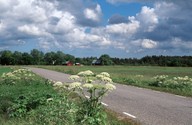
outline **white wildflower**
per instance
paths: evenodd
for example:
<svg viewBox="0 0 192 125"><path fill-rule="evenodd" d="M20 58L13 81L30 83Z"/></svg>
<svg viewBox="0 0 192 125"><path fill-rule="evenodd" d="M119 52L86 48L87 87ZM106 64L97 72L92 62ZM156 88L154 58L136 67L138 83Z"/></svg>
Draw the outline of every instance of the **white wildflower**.
<svg viewBox="0 0 192 125"><path fill-rule="evenodd" d="M110 77L110 74L106 72L103 72L99 74L103 76L106 77Z"/></svg>
<svg viewBox="0 0 192 125"><path fill-rule="evenodd" d="M63 83L59 81L57 82L56 82L52 85L55 86L57 87L57 86L61 87L63 84Z"/></svg>
<svg viewBox="0 0 192 125"><path fill-rule="evenodd" d="M105 86L106 89L110 91L112 91L112 90L116 89L116 86L112 85L114 84L107 83Z"/></svg>
<svg viewBox="0 0 192 125"><path fill-rule="evenodd" d="M69 79L74 80L76 80L80 78L78 75L71 75L69 78Z"/></svg>
<svg viewBox="0 0 192 125"><path fill-rule="evenodd" d="M88 88L89 89L93 88L93 84L92 84L87 83L83 85L84 88Z"/></svg>
<svg viewBox="0 0 192 125"><path fill-rule="evenodd" d="M100 74L96 75L96 78L102 79L104 76Z"/></svg>
<svg viewBox="0 0 192 125"><path fill-rule="evenodd" d="M105 77L101 78L102 81L112 83L112 79L108 77Z"/></svg>
<svg viewBox="0 0 192 125"><path fill-rule="evenodd" d="M81 88L81 83L79 82L74 82L70 84L69 87L71 89L77 88Z"/></svg>
<svg viewBox="0 0 192 125"><path fill-rule="evenodd" d="M83 71L78 73L79 76L91 76L95 74L91 71L89 70L88 70L87 71Z"/></svg>

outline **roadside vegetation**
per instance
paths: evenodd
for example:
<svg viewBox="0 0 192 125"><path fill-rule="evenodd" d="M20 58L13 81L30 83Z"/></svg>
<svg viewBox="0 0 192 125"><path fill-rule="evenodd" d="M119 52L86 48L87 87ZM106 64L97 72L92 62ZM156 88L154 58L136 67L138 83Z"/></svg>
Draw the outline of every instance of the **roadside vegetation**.
<svg viewBox="0 0 192 125"><path fill-rule="evenodd" d="M0 76L4 73L10 72L11 70L11 68L5 67L0 67Z"/></svg>
<svg viewBox="0 0 192 125"><path fill-rule="evenodd" d="M192 68L188 67L165 67L145 66L37 66L39 67L57 71L66 73L71 74L75 74L81 71L87 70L91 70L97 73L102 72L106 72L110 73L113 81L119 83L147 88L176 94L185 96L189 96L192 97L192 80L191 82L192 74ZM166 76L165 78L163 77Z"/></svg>
<svg viewBox="0 0 192 125"><path fill-rule="evenodd" d="M7 67L3 68L0 67L1 71L0 84L0 125L15 125L15 123L22 125L45 125L43 124L50 125L134 125L138 124L130 120L124 119L118 119L116 115L110 111L105 109L101 104L101 99L107 92L111 92L115 87L111 82L110 75L106 73L102 73L98 75L93 74L91 71L80 72L78 75L74 75L70 77L75 83L70 84L46 80L34 74L30 71L26 69L11 69ZM92 83L95 80L99 80L101 83L96 85ZM88 93L89 98L85 98L84 88Z"/></svg>

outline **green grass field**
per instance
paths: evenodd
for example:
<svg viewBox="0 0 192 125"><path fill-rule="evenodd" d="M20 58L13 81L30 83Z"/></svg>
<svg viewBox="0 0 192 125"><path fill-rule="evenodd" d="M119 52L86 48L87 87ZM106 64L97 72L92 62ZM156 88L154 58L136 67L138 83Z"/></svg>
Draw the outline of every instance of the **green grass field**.
<svg viewBox="0 0 192 125"><path fill-rule="evenodd" d="M10 72L11 70L11 68L7 67L0 67L0 76L4 73Z"/></svg>
<svg viewBox="0 0 192 125"><path fill-rule="evenodd" d="M88 70L90 70L96 73L105 72L106 72L110 73L113 80L115 82L124 84L137 86L152 89L167 92L177 94L179 95L190 96L192 97L192 90L190 89L181 89L177 88L177 89L158 87L150 86L149 84L155 81L152 79L154 76L159 75L167 75L171 78L176 77L180 77L189 76L191 79L192 75L192 67L167 67L147 66L41 66L39 67L53 70L70 74L76 74L81 71ZM138 75L142 75L144 77L138 77Z"/></svg>
<svg viewBox="0 0 192 125"><path fill-rule="evenodd" d="M113 76L123 76L121 75L130 76L139 75L143 75L146 77L151 77L157 75L162 75L179 76L184 76L189 75L187 76L192 76L192 68L190 67L164 67L146 66L41 66L39 67L55 70L62 72L70 73L71 74L75 74L83 70L90 70L96 73L102 72L104 71L109 73Z"/></svg>

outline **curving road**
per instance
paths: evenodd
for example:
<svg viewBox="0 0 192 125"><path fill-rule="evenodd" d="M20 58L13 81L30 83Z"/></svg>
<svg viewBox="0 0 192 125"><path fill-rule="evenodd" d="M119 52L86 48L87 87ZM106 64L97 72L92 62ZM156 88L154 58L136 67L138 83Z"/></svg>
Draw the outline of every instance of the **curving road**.
<svg viewBox="0 0 192 125"><path fill-rule="evenodd" d="M103 105L107 106L111 109L119 113L121 113L139 121L144 125L192 125L192 98L185 97L156 91L129 86L124 85L116 84L117 89L115 90L106 97L105 97L103 101ZM36 68L30 68L33 72L45 78L50 79L55 81L70 82L69 78L68 80L69 75L62 73L57 72L44 69Z"/></svg>

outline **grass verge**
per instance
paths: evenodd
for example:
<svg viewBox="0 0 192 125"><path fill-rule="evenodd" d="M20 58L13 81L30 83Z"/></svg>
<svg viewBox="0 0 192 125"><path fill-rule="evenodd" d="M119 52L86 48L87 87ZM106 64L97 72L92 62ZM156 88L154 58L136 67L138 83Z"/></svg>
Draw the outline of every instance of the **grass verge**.
<svg viewBox="0 0 192 125"><path fill-rule="evenodd" d="M66 96L65 92L59 92L53 89L51 82L47 80L41 78L33 74L30 71L20 70L15 71L5 77L1 77L0 84L0 125L15 125L15 123L22 125L44 125L42 124L51 125L59 125L63 124L68 125L87 125L83 124L77 120L77 117L83 114L76 114L81 106L77 100L75 96L70 97ZM107 125L136 125L130 120L126 120L118 119L115 114L107 111L107 117L100 120L106 120Z"/></svg>
<svg viewBox="0 0 192 125"><path fill-rule="evenodd" d="M190 67L167 67L147 66L39 66L37 67L48 69L57 71L69 74L76 74L81 71L88 70L90 70L96 73L102 72L106 72L110 73L113 80L115 82L123 84L136 86L151 89L166 92L175 94L180 95L192 97L192 84L191 82L190 85L191 87L180 87L160 86L153 86L153 84L151 83L157 82L152 78L155 77L157 75L168 75L170 79L175 77L179 77L192 76L192 71L191 73L192 68ZM177 83L180 84L180 81Z"/></svg>

